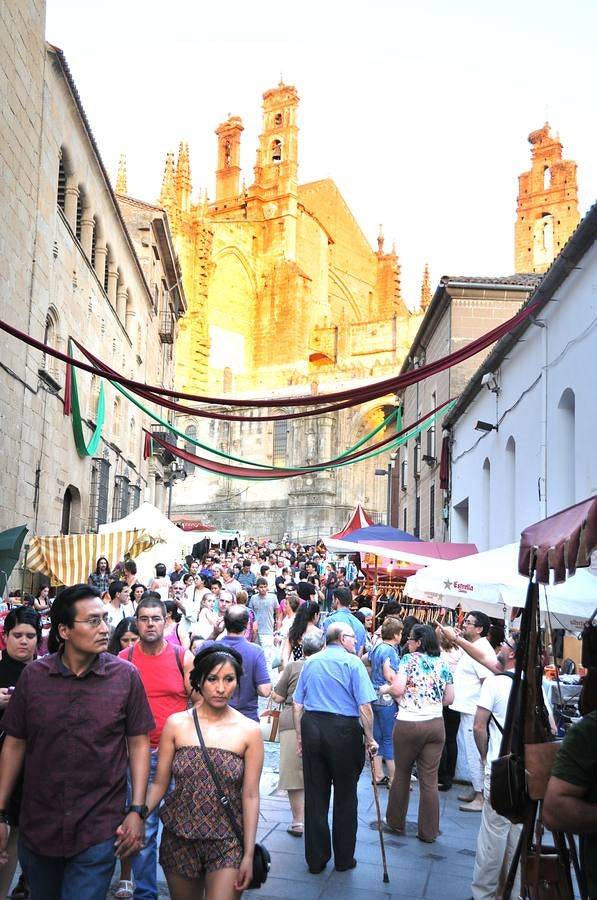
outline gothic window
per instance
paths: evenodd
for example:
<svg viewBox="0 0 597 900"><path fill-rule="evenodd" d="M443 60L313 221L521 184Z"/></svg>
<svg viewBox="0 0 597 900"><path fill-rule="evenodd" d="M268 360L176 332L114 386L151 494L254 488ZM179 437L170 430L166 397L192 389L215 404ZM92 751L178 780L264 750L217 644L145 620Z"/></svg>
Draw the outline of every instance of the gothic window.
<svg viewBox="0 0 597 900"><path fill-rule="evenodd" d="M414 526L413 533L415 537L420 537L420 496L415 496L415 521Z"/></svg>
<svg viewBox="0 0 597 900"><path fill-rule="evenodd" d="M280 163L282 160L282 145L281 140L277 139L273 141L272 148L272 163Z"/></svg>
<svg viewBox="0 0 597 900"><path fill-rule="evenodd" d="M273 427L273 438L272 461L273 465L285 465L287 460L287 451L288 429L286 421L275 421Z"/></svg>
<svg viewBox="0 0 597 900"><path fill-rule="evenodd" d="M544 190L550 189L551 185L551 169L545 165L543 173L543 184Z"/></svg>

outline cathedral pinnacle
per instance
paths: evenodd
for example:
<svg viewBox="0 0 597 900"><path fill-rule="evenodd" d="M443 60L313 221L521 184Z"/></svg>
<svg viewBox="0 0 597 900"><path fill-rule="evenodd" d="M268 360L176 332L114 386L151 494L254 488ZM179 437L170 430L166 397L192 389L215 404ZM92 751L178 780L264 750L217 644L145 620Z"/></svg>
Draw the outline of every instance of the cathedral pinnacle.
<svg viewBox="0 0 597 900"><path fill-rule="evenodd" d="M187 211L190 209L190 202L192 189L189 157L188 144L185 142L180 142L179 151L175 177L176 187L176 199L180 210Z"/></svg>
<svg viewBox="0 0 597 900"><path fill-rule="evenodd" d="M176 198L175 181L175 172L174 153L170 152L167 154L161 191L160 196L160 201L161 205L166 206L174 203Z"/></svg>
<svg viewBox="0 0 597 900"><path fill-rule="evenodd" d="M421 288L420 307L423 312L427 310L431 302L431 298L430 277L428 264L426 262L424 269Z"/></svg>
<svg viewBox="0 0 597 900"><path fill-rule="evenodd" d="M378 253L381 255L383 252L384 241L385 239L383 233L383 226L381 223L379 226L379 233L377 239L378 249Z"/></svg>
<svg viewBox="0 0 597 900"><path fill-rule="evenodd" d="M127 185L126 162L126 157L124 153L121 153L119 161L115 188L115 192L123 195L127 195Z"/></svg>

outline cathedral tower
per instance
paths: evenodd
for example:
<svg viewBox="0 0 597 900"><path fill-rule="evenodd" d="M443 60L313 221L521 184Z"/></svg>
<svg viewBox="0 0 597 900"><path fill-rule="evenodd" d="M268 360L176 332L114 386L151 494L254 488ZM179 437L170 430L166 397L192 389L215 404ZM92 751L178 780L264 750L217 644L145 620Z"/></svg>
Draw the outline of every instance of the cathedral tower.
<svg viewBox="0 0 597 900"><path fill-rule="evenodd" d="M563 149L560 140L551 136L550 127L547 122L544 127L530 134L528 140L532 147L532 157L531 170L520 175L515 232L515 271L519 273L540 273L546 271L579 223L578 201L575 162L562 159Z"/></svg>
<svg viewBox="0 0 597 900"><path fill-rule="evenodd" d="M238 197L239 193L241 169L240 164L240 150L241 134L243 130L242 120L236 116L229 116L226 122L222 123L215 132L218 138L218 167L216 171L216 203L222 200Z"/></svg>
<svg viewBox="0 0 597 900"><path fill-rule="evenodd" d="M263 96L263 121L255 169L255 186L261 189L262 195L269 193L273 195L296 194L298 185L298 128L296 124L299 99L296 89L281 82L278 87L267 91Z"/></svg>

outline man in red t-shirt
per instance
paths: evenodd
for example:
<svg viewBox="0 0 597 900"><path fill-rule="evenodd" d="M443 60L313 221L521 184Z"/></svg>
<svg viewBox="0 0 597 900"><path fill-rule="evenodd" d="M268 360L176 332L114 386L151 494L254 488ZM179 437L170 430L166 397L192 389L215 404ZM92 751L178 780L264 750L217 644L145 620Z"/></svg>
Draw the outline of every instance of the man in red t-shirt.
<svg viewBox="0 0 597 900"><path fill-rule="evenodd" d="M150 707L155 720L155 727L150 733L150 771L149 784L153 781L157 764L157 752L162 731L167 718L172 714L186 709L191 691L189 676L195 657L187 650L174 646L163 639L166 609L157 592L146 592L142 597L136 610L136 619L140 640L137 644L120 652L119 656L130 662L137 668L146 691ZM145 847L133 860L133 871L135 883L134 900L157 900L157 834L159 821L157 808L145 821Z"/></svg>

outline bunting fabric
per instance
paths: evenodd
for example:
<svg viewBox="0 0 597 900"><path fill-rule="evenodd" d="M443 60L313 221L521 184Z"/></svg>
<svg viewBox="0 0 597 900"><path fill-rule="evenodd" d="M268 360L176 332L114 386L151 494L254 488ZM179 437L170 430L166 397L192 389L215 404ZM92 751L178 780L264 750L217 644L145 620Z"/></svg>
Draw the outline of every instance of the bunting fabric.
<svg viewBox="0 0 597 900"><path fill-rule="evenodd" d="M535 300L505 322L450 354L425 365L387 379L371 382L358 388L351 388L325 394L284 397L275 396L266 400L221 398L191 394L149 385L122 376L94 357L73 338L77 346L87 357L95 360L95 365L72 359L67 355L35 339L0 319L0 329L35 348L73 366L103 377L109 376L123 385L152 401L167 407L190 415L234 421L252 418L264 420L284 420L357 406L370 400L375 400L424 380L473 356L491 345L520 325L544 305L540 290ZM298 412L252 417L243 414L185 407L163 398L173 398L226 407L244 407L258 409L283 406L298 407L308 406L312 408Z"/></svg>
<svg viewBox="0 0 597 900"><path fill-rule="evenodd" d="M54 585L70 585L87 582L90 573L95 570L97 558L104 555L108 560L111 568L126 556L134 558L157 543L157 539L144 530L130 530L121 532L109 532L97 534L58 536L36 536L31 540L26 560L26 568L32 572L38 572L50 578Z"/></svg>
<svg viewBox="0 0 597 900"><path fill-rule="evenodd" d="M98 400L96 425L90 440L87 445L83 429L83 419L81 414L77 382L75 373L70 364L67 368L67 384L70 388L65 390L65 415L68 395L68 408L72 410L72 425L76 448L79 456L84 457L94 456L98 448L105 416L105 398L103 381L100 385ZM73 350L69 340L69 356Z"/></svg>

